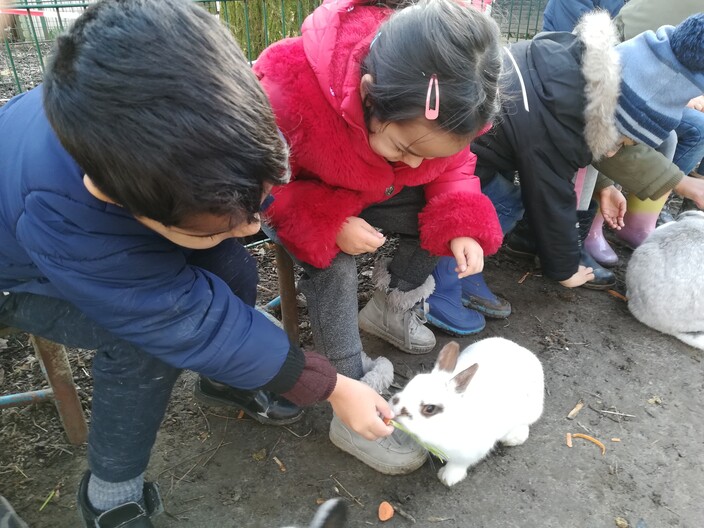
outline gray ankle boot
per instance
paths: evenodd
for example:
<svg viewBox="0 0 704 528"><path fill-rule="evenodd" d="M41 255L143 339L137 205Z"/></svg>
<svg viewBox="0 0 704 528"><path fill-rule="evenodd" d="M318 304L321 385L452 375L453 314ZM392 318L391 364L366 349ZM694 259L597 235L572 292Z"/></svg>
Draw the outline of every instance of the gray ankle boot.
<svg viewBox="0 0 704 528"><path fill-rule="evenodd" d="M435 346L436 342L433 332L425 326L425 300L432 292L434 288L434 280L431 274L423 285L406 293L396 289L389 289L390 277L387 267L387 260L379 260L375 266L373 280L376 288L372 298L359 313L359 326L361 330L376 336L388 342L407 353L414 354L422 354L430 352Z"/></svg>

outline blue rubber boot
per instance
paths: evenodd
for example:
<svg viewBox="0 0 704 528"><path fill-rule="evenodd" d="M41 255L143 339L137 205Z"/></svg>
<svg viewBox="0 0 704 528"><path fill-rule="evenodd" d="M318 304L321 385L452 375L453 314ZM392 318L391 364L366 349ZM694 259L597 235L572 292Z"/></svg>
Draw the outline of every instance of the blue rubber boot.
<svg viewBox="0 0 704 528"><path fill-rule="evenodd" d="M486 284L482 273L480 273L460 279L462 294L462 304L468 308L478 311L486 317L495 318L507 318L511 313L511 306L508 301L493 294Z"/></svg>
<svg viewBox="0 0 704 528"><path fill-rule="evenodd" d="M462 287L455 271L456 262L454 258L448 257L442 257L432 273L435 280L435 289L433 293L427 300L429 307L426 317L428 323L454 336L464 336L477 333L485 328L485 317L479 312L464 307L461 300L462 294Z"/></svg>

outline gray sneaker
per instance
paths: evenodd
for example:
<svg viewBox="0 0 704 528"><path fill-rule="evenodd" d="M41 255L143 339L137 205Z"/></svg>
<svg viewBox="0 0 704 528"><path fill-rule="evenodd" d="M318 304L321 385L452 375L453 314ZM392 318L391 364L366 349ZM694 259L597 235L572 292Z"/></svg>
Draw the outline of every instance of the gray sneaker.
<svg viewBox="0 0 704 528"><path fill-rule="evenodd" d="M424 302L419 302L410 309L402 310L392 306L389 300L389 295L380 289L376 289L372 297L366 305L359 313L359 326L361 330L376 336L390 343L405 352L412 354L424 354L430 352L435 347L436 341L434 333L424 325L426 321L425 317Z"/></svg>
<svg viewBox="0 0 704 528"><path fill-rule="evenodd" d="M410 473L421 467L427 459L427 451L415 442L408 435L396 429L390 436L373 441L367 440L350 429L333 414L329 435L331 442L343 451L355 457L379 472L388 475L401 475Z"/></svg>

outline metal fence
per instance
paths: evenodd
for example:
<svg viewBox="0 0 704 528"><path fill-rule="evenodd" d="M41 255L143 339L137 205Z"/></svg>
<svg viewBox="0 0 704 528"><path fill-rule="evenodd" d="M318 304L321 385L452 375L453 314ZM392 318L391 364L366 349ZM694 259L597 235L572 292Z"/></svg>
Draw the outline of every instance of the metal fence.
<svg viewBox="0 0 704 528"><path fill-rule="evenodd" d="M2 38L2 47L0 51L0 105L15 94L29 89L41 82L45 59L50 51L54 38L68 27L92 1L56 0L22 0L0 8L0 30ZM304 18L319 4L321 0L194 0L227 25L242 47L249 60L254 60L263 49L271 43L284 37L297 35ZM474 5L490 4L491 15L500 25L504 38L508 41L530 38L541 29L543 10L548 0L471 0Z"/></svg>

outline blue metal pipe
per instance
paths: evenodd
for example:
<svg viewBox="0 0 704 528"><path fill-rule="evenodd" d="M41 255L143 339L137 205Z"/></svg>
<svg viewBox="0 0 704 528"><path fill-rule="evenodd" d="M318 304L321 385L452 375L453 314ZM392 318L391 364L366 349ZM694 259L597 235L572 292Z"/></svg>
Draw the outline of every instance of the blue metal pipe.
<svg viewBox="0 0 704 528"><path fill-rule="evenodd" d="M32 391L28 392L11 394L3 396L0 396L0 408L19 407L43 402L52 398L54 392L50 389L44 389L42 390Z"/></svg>
<svg viewBox="0 0 704 528"><path fill-rule="evenodd" d="M281 297L277 296L268 303L263 307L267 310L271 310L276 308L280 306L281 304Z"/></svg>

